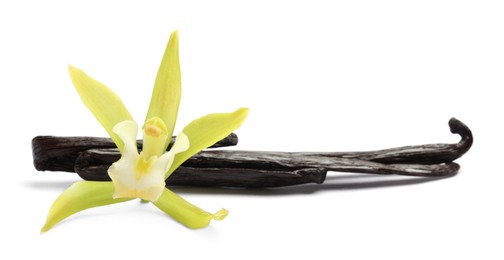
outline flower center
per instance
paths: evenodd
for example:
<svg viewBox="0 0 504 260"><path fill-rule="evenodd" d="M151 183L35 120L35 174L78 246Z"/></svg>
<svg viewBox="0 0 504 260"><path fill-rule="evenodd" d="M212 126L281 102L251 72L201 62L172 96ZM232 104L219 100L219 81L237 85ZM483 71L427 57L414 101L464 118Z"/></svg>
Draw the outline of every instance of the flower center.
<svg viewBox="0 0 504 260"><path fill-rule="evenodd" d="M143 153L141 153L135 166L135 171L134 169L136 181L137 180L138 182L144 175L149 173L152 166L156 160L158 156L151 156L148 158L145 157Z"/></svg>

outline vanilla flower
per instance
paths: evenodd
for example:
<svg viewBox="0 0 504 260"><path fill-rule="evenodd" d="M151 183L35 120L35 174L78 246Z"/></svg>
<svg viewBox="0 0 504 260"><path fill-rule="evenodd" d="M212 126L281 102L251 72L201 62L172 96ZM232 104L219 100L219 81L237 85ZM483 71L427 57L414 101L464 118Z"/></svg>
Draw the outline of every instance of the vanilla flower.
<svg viewBox="0 0 504 260"><path fill-rule="evenodd" d="M120 99L114 92L79 69L69 66L69 72L71 79L83 102L106 130L121 152L121 158L107 169L112 181L105 182L87 181L76 182L61 194L52 205L42 232L46 231L68 216L89 208L122 202L137 198L150 202L179 222L191 228L199 228L207 226L212 219L220 220L226 217L228 212L225 208L213 214L209 213L191 204L165 187L165 181L176 168L193 155L222 139L240 126L248 114L248 108L241 108L231 113L210 114L193 121L178 134L175 142L169 151L166 151L174 130L181 94L181 82L178 49L178 32L174 31L170 38L157 75L151 101L145 122L142 127L143 139L143 150L138 153L136 141L138 126Z"/></svg>

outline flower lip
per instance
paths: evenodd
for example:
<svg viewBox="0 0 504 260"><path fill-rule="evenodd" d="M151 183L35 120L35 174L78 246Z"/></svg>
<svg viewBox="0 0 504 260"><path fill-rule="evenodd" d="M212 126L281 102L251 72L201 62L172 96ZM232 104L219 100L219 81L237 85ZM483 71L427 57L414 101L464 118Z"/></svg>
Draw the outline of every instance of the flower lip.
<svg viewBox="0 0 504 260"><path fill-rule="evenodd" d="M165 186L164 174L167 168L172 163L174 154L173 152L167 152L161 156L157 154L147 154L143 150L139 155L135 145L136 141L137 126L134 121L129 120L118 124L114 127L114 130L126 145L120 159L109 168L108 173L115 187L114 198L131 198L135 197L150 201L156 201L162 193ZM152 137L151 142L143 145L152 144L148 149L157 148L162 148L163 142L155 147L153 147L157 138ZM160 141L164 141L167 137L160 135Z"/></svg>
<svg viewBox="0 0 504 260"><path fill-rule="evenodd" d="M190 146L188 137L183 132L178 135L174 144L171 150L167 152L152 153L152 149L158 150L163 148L164 141L166 140L166 134L162 134L158 137L144 136L144 149L139 155L136 145L137 123L131 120L127 120L119 123L114 127L114 131L121 139L125 145L125 149L121 154L121 158L108 169L108 173L115 187L114 198L140 198L148 201L155 202L161 195L165 187L165 174L171 166L174 160L174 156L179 153L186 151ZM161 129L164 125L162 120L154 118L153 120L149 120L150 124L144 127L144 134L149 125L155 128Z"/></svg>

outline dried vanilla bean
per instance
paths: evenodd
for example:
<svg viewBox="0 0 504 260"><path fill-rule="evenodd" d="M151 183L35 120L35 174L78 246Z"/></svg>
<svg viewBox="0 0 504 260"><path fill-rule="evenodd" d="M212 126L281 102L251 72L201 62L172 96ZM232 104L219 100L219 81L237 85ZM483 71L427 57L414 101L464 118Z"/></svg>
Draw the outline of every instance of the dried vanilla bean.
<svg viewBox="0 0 504 260"><path fill-rule="evenodd" d="M450 144L430 144L414 146L408 146L374 151L358 152L341 152L315 153L311 152L301 153L300 154L308 156L317 156L334 157L350 159L357 159L383 163L393 163L428 164L433 164L451 162L459 158L469 150L473 142L473 138L471 130L462 122L455 118L451 118L448 123L450 128L451 133L460 135L461 139L458 143Z"/></svg>
<svg viewBox="0 0 504 260"><path fill-rule="evenodd" d="M309 168L294 170L264 170L240 168L194 168L181 166L171 175L167 181L167 186L187 186L210 187L230 187L253 188L261 188L278 187L312 183L320 184L324 182L327 174L327 170L323 168Z"/></svg>
<svg viewBox="0 0 504 260"><path fill-rule="evenodd" d="M237 187L258 188L287 186L308 183L321 183L326 179L327 170L323 168L317 168L291 169L287 168L281 169L261 169L241 167L242 168L206 167L197 167L198 163L190 163L194 160L191 158L178 168L170 177L167 183L172 186L208 186ZM110 181L107 171L111 164L118 160L119 155L117 149L94 149L82 152L76 161L75 170L81 178L86 180L105 181Z"/></svg>
<svg viewBox="0 0 504 260"><path fill-rule="evenodd" d="M337 152L333 153L297 152L228 151L224 150L210 151L203 151L186 161L169 179L169 185L200 186L257 187L271 187L284 186L311 182L322 183L328 170L335 171L372 173L377 174L394 174L414 176L435 177L447 176L456 173L460 166L452 162L470 149L473 139L470 129L457 119L453 118L449 121L450 131L461 136L461 142L453 144L433 144L403 147L367 152ZM91 149L80 152L78 158L74 160L74 169L83 179L92 180L109 180L106 171L111 164L119 159L120 155L117 149Z"/></svg>
<svg viewBox="0 0 504 260"><path fill-rule="evenodd" d="M220 169L224 174L237 175L244 172L251 173L255 171L273 171L291 173L298 170L310 168L325 169L331 171L368 173L379 174L392 174L412 176L439 177L453 174L458 171L459 165L455 163L447 163L427 165L423 164L386 164L356 159L349 159L333 157L313 156L300 155L296 153L273 152L239 151L219 150L221 151L203 151L187 160L181 167L192 167L198 177L191 177L192 172L185 171L189 178L194 179L194 186L201 186L197 183L203 178L219 178L219 175L211 175L218 171L204 171L208 169ZM121 157L116 149L93 149L81 153L76 161L75 170L83 179L92 180L110 180L106 172L109 166ZM172 176L176 176L179 174L177 169ZM287 183L281 186L292 185Z"/></svg>
<svg viewBox="0 0 504 260"><path fill-rule="evenodd" d="M44 136L38 136L32 139L32 144L33 162L36 169L40 171L59 171L74 172L75 160L81 152L91 149L97 149L116 148L115 144L110 138L88 137L66 137ZM236 134L232 133L209 148L216 148L220 147L233 146L237 144L238 138ZM142 142L140 139L137 143L139 149L142 149ZM169 149L176 139L173 136L168 148Z"/></svg>

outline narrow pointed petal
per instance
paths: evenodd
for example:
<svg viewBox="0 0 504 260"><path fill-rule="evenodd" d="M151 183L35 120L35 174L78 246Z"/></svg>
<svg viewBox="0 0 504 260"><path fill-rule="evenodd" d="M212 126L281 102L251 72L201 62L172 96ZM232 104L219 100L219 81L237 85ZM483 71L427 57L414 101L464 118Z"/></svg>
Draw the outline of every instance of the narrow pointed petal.
<svg viewBox="0 0 504 260"><path fill-rule="evenodd" d="M64 219L76 213L86 209L96 207L127 201L128 199L113 199L112 195L114 191L114 185L110 182L102 182L80 181L82 182L77 182L72 185L59 196L52 205L47 217L45 225L42 227L41 232L45 232Z"/></svg>
<svg viewBox="0 0 504 260"><path fill-rule="evenodd" d="M202 228L208 226L212 219L215 220L222 220L227 216L228 212L226 209L222 209L214 214L209 213L190 203L185 200L181 197L169 190L165 188L160 198L155 202L153 204L170 216L179 222L188 227L194 229L198 228Z"/></svg>
<svg viewBox="0 0 504 260"><path fill-rule="evenodd" d="M181 77L179 61L179 53L178 32L176 31L172 33L168 43L160 66L157 75L148 112L146 119L146 121L154 117L158 117L162 119L167 127L167 136L172 136L173 131L177 117L181 94ZM169 145L166 141L165 148Z"/></svg>
<svg viewBox="0 0 504 260"><path fill-rule="evenodd" d="M121 152L124 145L120 139L112 130L116 124L125 120L131 120L132 117L119 97L114 92L104 85L90 77L81 70L72 66L69 66L69 71L70 77L83 102L93 114L100 123L105 129L118 147Z"/></svg>
<svg viewBox="0 0 504 260"><path fill-rule="evenodd" d="M225 137L238 128L246 118L249 112L248 108L241 108L231 113L222 113L210 114L195 120L188 124L182 131L188 137L190 145L188 149L175 155L174 161L165 177L168 178L171 173L185 161L200 151L214 144L218 141Z"/></svg>

